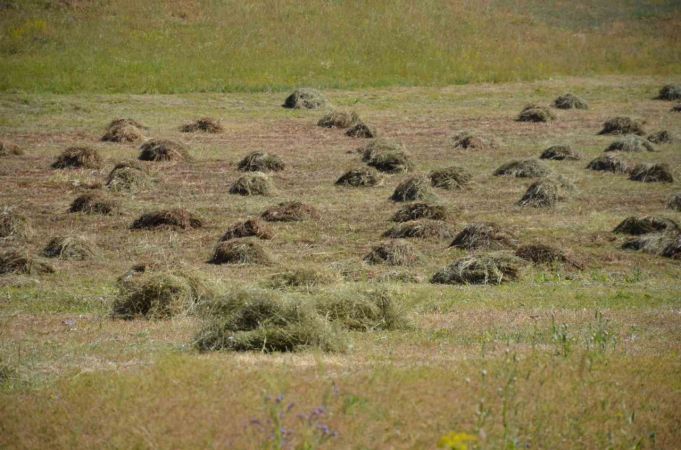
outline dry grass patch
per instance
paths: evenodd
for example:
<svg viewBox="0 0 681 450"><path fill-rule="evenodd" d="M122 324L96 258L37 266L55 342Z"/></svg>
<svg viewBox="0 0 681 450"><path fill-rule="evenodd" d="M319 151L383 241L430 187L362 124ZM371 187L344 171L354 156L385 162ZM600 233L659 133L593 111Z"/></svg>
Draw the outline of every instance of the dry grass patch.
<svg viewBox="0 0 681 450"><path fill-rule="evenodd" d="M64 260L86 260L96 256L96 246L88 240L79 236L59 236L51 239L42 252L43 256L51 258L56 258Z"/></svg>
<svg viewBox="0 0 681 450"><path fill-rule="evenodd" d="M583 110L588 109L588 103L583 99L570 93L567 93L556 98L553 103L554 106L559 109L581 109Z"/></svg>
<svg viewBox="0 0 681 450"><path fill-rule="evenodd" d="M516 256L532 263L540 265L564 264L579 269L583 269L583 264L578 261L572 254L555 247L543 244L529 244L520 246L515 253Z"/></svg>
<svg viewBox="0 0 681 450"><path fill-rule="evenodd" d="M29 221L25 216L17 212L12 208L4 206L0 211L0 241L9 240L28 240L33 234L33 230Z"/></svg>
<svg viewBox="0 0 681 450"><path fill-rule="evenodd" d="M297 268L272 275L267 283L269 287L277 289L296 288L310 289L335 283L339 281L339 277L337 273L326 270L322 270L314 268Z"/></svg>
<svg viewBox="0 0 681 450"><path fill-rule="evenodd" d="M398 239L393 239L372 247L371 251L363 258L366 263L373 264L402 265L412 265L419 261L420 257L415 247L410 243L406 241Z"/></svg>
<svg viewBox="0 0 681 450"><path fill-rule="evenodd" d="M424 200L434 198L434 195L431 190L429 180L425 177L411 177L398 184L390 198L396 202L402 202L420 200Z"/></svg>
<svg viewBox="0 0 681 450"><path fill-rule="evenodd" d="M680 238L681 234L677 232L660 232L644 234L628 240L622 244L622 249L627 250L638 251L658 256L663 256L678 259L681 255L681 243Z"/></svg>
<svg viewBox="0 0 681 450"><path fill-rule="evenodd" d="M456 235L450 246L471 251L472 250L500 250L510 248L515 248L517 244L517 239L513 233L503 229L495 223L486 222L468 224L461 232Z"/></svg>
<svg viewBox="0 0 681 450"><path fill-rule="evenodd" d="M340 177L335 183L335 185L357 187L372 187L381 185L383 182L383 178L379 172L371 168L355 168L349 170Z"/></svg>
<svg viewBox="0 0 681 450"><path fill-rule="evenodd" d="M325 107L329 105L328 101L324 95L318 90L311 88L302 88L297 89L286 98L283 105L284 108L295 109L317 109Z"/></svg>
<svg viewBox="0 0 681 450"><path fill-rule="evenodd" d="M409 324L404 309L393 293L384 289L360 291L346 289L328 296L323 296L316 304L317 311L332 322L340 324L344 328L351 330L367 332L378 330L395 330L408 328Z"/></svg>
<svg viewBox="0 0 681 450"><path fill-rule="evenodd" d="M555 160L577 160L581 159L581 155L579 153L572 149L572 147L568 145L554 145L544 150L540 156L540 159Z"/></svg>
<svg viewBox="0 0 681 450"><path fill-rule="evenodd" d="M150 178L146 168L140 163L134 160L117 163L111 171L108 176L106 184L107 188L113 191L126 191L133 192L147 187L150 183Z"/></svg>
<svg viewBox="0 0 681 450"><path fill-rule="evenodd" d="M523 178L538 177L545 177L552 173L549 168L543 163L538 160L532 159L526 160L515 160L504 164L495 170L494 175L497 176L510 176Z"/></svg>
<svg viewBox="0 0 681 450"><path fill-rule="evenodd" d="M448 190L459 190L466 186L472 180L472 175L464 168L456 166L449 167L432 171L429 175L432 186L435 187Z"/></svg>
<svg viewBox="0 0 681 450"><path fill-rule="evenodd" d="M668 144L674 142L674 137L669 131L665 130L661 130L650 134L646 139L654 144Z"/></svg>
<svg viewBox="0 0 681 450"><path fill-rule="evenodd" d="M391 173L404 173L413 170L414 166L402 145L386 140L378 139L373 141L361 149L362 155L362 160L370 166L375 168L382 172Z"/></svg>
<svg viewBox="0 0 681 450"><path fill-rule="evenodd" d="M274 192L274 187L272 181L265 173L259 172L253 172L248 174L247 174L240 177L230 186L229 193L245 196L257 195L268 196Z"/></svg>
<svg viewBox="0 0 681 450"><path fill-rule="evenodd" d="M534 104L529 105L525 106L516 119L521 122L547 122L552 121L556 119L556 115L547 107Z"/></svg>
<svg viewBox="0 0 681 450"><path fill-rule="evenodd" d="M30 256L26 250L21 250L12 248L10 249L0 250L0 275L7 274L17 274L34 275L48 273L55 273L54 267L47 263L39 259Z"/></svg>
<svg viewBox="0 0 681 450"><path fill-rule="evenodd" d="M351 111L334 110L326 114L318 121L317 126L325 128L349 128L358 122L360 122L359 117L355 112Z"/></svg>
<svg viewBox="0 0 681 450"><path fill-rule="evenodd" d="M79 196L71 203L69 211L73 213L78 212L89 214L111 215L119 209L120 205L118 201L101 193L88 193Z"/></svg>
<svg viewBox="0 0 681 450"><path fill-rule="evenodd" d="M144 161L165 162L176 161L174 162L187 161L191 159L187 150L184 145L176 142L164 139L153 139L141 145L140 150L139 159Z"/></svg>
<svg viewBox="0 0 681 450"><path fill-rule="evenodd" d="M446 206L438 205L420 202L403 205L392 217L392 221L399 222L403 222L421 219L444 220L448 217Z"/></svg>
<svg viewBox="0 0 681 450"><path fill-rule="evenodd" d="M613 229L613 233L635 235L640 235L650 233L666 231L680 231L679 226L674 220L662 217L654 216L650 216L638 217L632 216L625 219Z"/></svg>
<svg viewBox="0 0 681 450"><path fill-rule="evenodd" d="M345 134L350 137L357 138L367 138L372 139L378 137L378 133L375 127L369 125L358 119L355 124L348 129Z"/></svg>
<svg viewBox="0 0 681 450"><path fill-rule="evenodd" d="M9 156L19 156L24 155L24 151L17 145L11 142L4 140L0 140L0 157Z"/></svg>
<svg viewBox="0 0 681 450"><path fill-rule="evenodd" d="M312 219L316 220L320 218L320 215L316 208L301 202L295 201L288 202L283 202L269 208L262 213L261 217L268 222L285 222L302 221L308 219Z"/></svg>
<svg viewBox="0 0 681 450"><path fill-rule="evenodd" d="M225 233L219 241L227 241L233 239L249 237L256 237L262 239L272 239L274 233L271 227L257 218L255 219L251 219L233 224Z"/></svg>
<svg viewBox="0 0 681 450"><path fill-rule="evenodd" d="M220 133L224 130L222 126L218 120L207 117L198 119L194 122L183 125L180 129L181 132L189 133L194 132L216 133Z"/></svg>
<svg viewBox="0 0 681 450"><path fill-rule="evenodd" d="M431 279L431 283L438 284L493 284L497 285L507 282L517 280L526 264L524 260L510 253L502 252L498 252L480 255L472 255L456 260L455 262L435 273Z"/></svg>
<svg viewBox="0 0 681 450"><path fill-rule="evenodd" d="M144 140L143 130L148 129L140 123L132 119L115 119L110 123L101 139L102 141L115 142L135 142Z"/></svg>
<svg viewBox="0 0 681 450"><path fill-rule="evenodd" d="M672 183L674 179L668 164L664 163L644 163L634 166L631 170L629 179L633 181L645 182L646 183L655 182Z"/></svg>
<svg viewBox="0 0 681 450"><path fill-rule="evenodd" d="M495 139L479 135L469 131L463 131L458 133L451 138L451 142L454 148L468 150L487 150L496 148L498 145Z"/></svg>
<svg viewBox="0 0 681 450"><path fill-rule="evenodd" d="M135 220L131 226L132 229L151 229L166 228L186 230L200 228L203 226L203 220L198 216L183 208L172 208L174 209L159 210L142 214L139 218Z"/></svg>
<svg viewBox="0 0 681 450"><path fill-rule="evenodd" d="M605 150L605 152L642 152L646 151L650 152L654 152L655 148L649 140L635 135L629 135L611 143Z"/></svg>
<svg viewBox="0 0 681 450"><path fill-rule="evenodd" d="M609 134L629 134L644 135L645 133L643 126L644 122L624 116L618 116L607 120L603 125L603 129L598 133L602 135Z"/></svg>
<svg viewBox="0 0 681 450"><path fill-rule="evenodd" d="M585 168L596 171L604 171L616 173L627 173L631 170L631 166L629 162L616 155L609 155L608 154L599 156L591 161L589 163Z"/></svg>
<svg viewBox="0 0 681 450"><path fill-rule="evenodd" d="M452 239L453 233L449 224L441 220L420 219L400 223L395 225L383 233L383 237L396 238L412 238L435 239Z"/></svg>
<svg viewBox="0 0 681 450"><path fill-rule="evenodd" d="M677 100L681 100L681 85L668 84L662 87L659 92L657 99L670 101Z"/></svg>
<svg viewBox="0 0 681 450"><path fill-rule="evenodd" d="M530 185L522 198L518 201L518 205L522 207L549 208L555 206L558 200L564 198L560 194L560 185L555 181L547 179L539 180Z"/></svg>
<svg viewBox="0 0 681 450"><path fill-rule="evenodd" d="M87 147L70 147L62 152L53 163L51 167L57 169L74 169L78 168L97 169L102 169L102 159L97 150Z"/></svg>
<svg viewBox="0 0 681 450"><path fill-rule="evenodd" d="M259 172L280 171L285 169L285 165L279 156L263 152L251 152L238 163L238 170L246 172L251 171Z"/></svg>
<svg viewBox="0 0 681 450"><path fill-rule="evenodd" d="M675 105L671 108L670 112L681 112L681 103Z"/></svg>
<svg viewBox="0 0 681 450"><path fill-rule="evenodd" d="M249 239L240 239L236 240L222 241L218 243L209 262L213 264L261 264L266 265L271 263L272 259L266 250L260 244L253 240Z"/></svg>
<svg viewBox="0 0 681 450"><path fill-rule="evenodd" d="M674 194L668 199L666 206L669 209L681 212L681 192L678 192Z"/></svg>

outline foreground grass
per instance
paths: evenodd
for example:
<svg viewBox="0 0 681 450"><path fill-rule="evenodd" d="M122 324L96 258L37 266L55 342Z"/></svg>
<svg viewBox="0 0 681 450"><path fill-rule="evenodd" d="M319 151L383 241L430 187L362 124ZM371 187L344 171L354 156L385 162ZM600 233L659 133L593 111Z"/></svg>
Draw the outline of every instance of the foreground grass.
<svg viewBox="0 0 681 450"><path fill-rule="evenodd" d="M678 2L672 0L654 1L650 0L555 2L528 0L495 0L487 3L443 0L401 1L227 1L193 0L189 1L75 0L63 1L25 0L7 2L13 6L0 10L0 90L66 93L94 92L176 93L278 90L306 84L322 87L353 87L403 85L434 85L540 79L558 75L629 74L679 74L681 57L678 22L681 18Z"/></svg>

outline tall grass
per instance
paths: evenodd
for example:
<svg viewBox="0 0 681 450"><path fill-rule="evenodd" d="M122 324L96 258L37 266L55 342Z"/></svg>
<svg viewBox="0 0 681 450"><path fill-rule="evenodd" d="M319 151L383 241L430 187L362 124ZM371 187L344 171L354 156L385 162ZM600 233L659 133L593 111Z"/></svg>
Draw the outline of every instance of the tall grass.
<svg viewBox="0 0 681 450"><path fill-rule="evenodd" d="M534 0L423 0L416 2L405 0L259 0L188 0L184 1L74 0L58 2L43 0L14 0L14 7L0 10L0 90L66 93L80 91L154 93L278 90L298 85L326 87L353 87L399 85L434 85L538 79L552 76L619 73L672 74L681 72L681 31L673 25L681 19L681 8L674 0L613 2L602 0L552 2L553 8Z"/></svg>

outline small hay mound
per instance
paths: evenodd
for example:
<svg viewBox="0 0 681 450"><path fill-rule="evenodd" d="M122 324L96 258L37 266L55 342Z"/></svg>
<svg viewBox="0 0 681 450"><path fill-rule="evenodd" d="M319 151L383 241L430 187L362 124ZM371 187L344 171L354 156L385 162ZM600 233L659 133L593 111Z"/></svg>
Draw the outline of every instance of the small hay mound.
<svg viewBox="0 0 681 450"><path fill-rule="evenodd" d="M3 207L0 211L0 241L13 239L16 240L25 240L30 238L33 234L32 228L27 218L21 214L15 212L13 208L7 207Z"/></svg>
<svg viewBox="0 0 681 450"><path fill-rule="evenodd" d="M272 239L274 233L270 226L269 226L258 219L250 219L245 221L236 223L229 228L221 238L220 241L226 241L234 239L249 237L256 237L260 239Z"/></svg>
<svg viewBox="0 0 681 450"><path fill-rule="evenodd" d="M393 152L404 151L404 147L400 144L396 142L380 138L371 141L363 147L357 149L357 152L362 154L362 161L367 163L371 161L374 157L376 155L383 152Z"/></svg>
<svg viewBox="0 0 681 450"><path fill-rule="evenodd" d="M367 146L364 150L363 159L369 166L373 167L382 172L394 174L410 172L414 166L406 152L398 145L384 142L373 146Z"/></svg>
<svg viewBox="0 0 681 450"><path fill-rule="evenodd" d="M64 260L86 260L95 256L95 246L86 239L76 236L60 236L52 238L42 252L43 256L51 258L56 258Z"/></svg>
<svg viewBox="0 0 681 450"><path fill-rule="evenodd" d="M457 190L461 189L471 181L472 176L468 171L461 167L454 166L432 171L429 175L433 187L441 188L447 190Z"/></svg>
<svg viewBox="0 0 681 450"><path fill-rule="evenodd" d="M262 264L266 265L271 263L271 258L262 246L256 242L249 239L250 240L237 240L223 241L218 243L214 250L212 257L209 262L213 264Z"/></svg>
<svg viewBox="0 0 681 450"><path fill-rule="evenodd" d="M392 221L397 222L404 222L421 219L443 220L447 218L447 211L446 207L439 205L435 205L427 203L411 203L413 204L408 204L399 209L392 218Z"/></svg>
<svg viewBox="0 0 681 450"><path fill-rule="evenodd" d="M517 280L520 276L522 270L526 264L524 260L510 253L501 252L481 255L473 255L462 258L456 261L450 265L435 273L431 279L431 283L440 284L492 284L496 285L511 281Z"/></svg>
<svg viewBox="0 0 681 450"><path fill-rule="evenodd" d="M613 231L614 233L634 235L640 235L650 233L666 231L680 231L679 226L675 221L667 218L655 216L650 216L638 217L632 216L623 220Z"/></svg>
<svg viewBox="0 0 681 450"><path fill-rule="evenodd" d="M634 135L629 135L611 143L605 150L605 152L613 152L617 151L624 152L642 152L646 151L651 152L655 152L655 147L647 139Z"/></svg>
<svg viewBox="0 0 681 450"><path fill-rule="evenodd" d="M603 125L603 129L598 133L602 135L609 134L629 134L644 135L645 131L643 129L643 122L627 117L619 116L607 120Z"/></svg>
<svg viewBox="0 0 681 450"><path fill-rule="evenodd" d="M147 128L133 119L116 119L110 123L101 139L102 141L111 142L136 142L144 139L143 130Z"/></svg>
<svg viewBox="0 0 681 450"><path fill-rule="evenodd" d="M187 150L182 144L168 140L159 139L156 139L145 142L140 148L140 154L138 159L145 161L152 161L156 162L165 161L186 161L190 159Z"/></svg>
<svg viewBox="0 0 681 450"><path fill-rule="evenodd" d="M549 168L543 163L537 160L531 159L526 160L521 160L511 161L500 166L494 173L495 176L510 176L523 178L538 177L543 177L548 176L551 172Z"/></svg>
<svg viewBox="0 0 681 450"><path fill-rule="evenodd" d="M558 264L564 264L572 266L579 269L583 269L583 265L579 262L571 255L558 248L543 244L530 244L528 245L524 245L518 248L515 254L518 257L538 265L545 264L549 265Z"/></svg>
<svg viewBox="0 0 681 450"><path fill-rule="evenodd" d="M547 208L553 207L559 199L559 184L552 180L539 180L530 185L523 197L519 200L518 205L524 207Z"/></svg>
<svg viewBox="0 0 681 450"><path fill-rule="evenodd" d="M6 250L0 251L0 275L13 273L31 275L47 273L54 273L55 269L50 264L30 256L26 252L15 249L10 249Z"/></svg>
<svg viewBox="0 0 681 450"><path fill-rule="evenodd" d="M358 187L369 187L378 186L383 183L383 177L376 170L369 168L356 168L348 171L341 176L335 183L336 185Z"/></svg>
<svg viewBox="0 0 681 450"><path fill-rule="evenodd" d="M273 185L270 179L265 173L259 172L253 172L239 177L231 186L229 190L229 194L236 194L244 196L259 195L267 196L272 194L273 190L274 190Z"/></svg>
<svg viewBox="0 0 681 450"><path fill-rule="evenodd" d="M462 131L451 138L452 145L456 148L468 150L484 150L496 148L497 145L494 139L488 139L468 131Z"/></svg>
<svg viewBox="0 0 681 450"><path fill-rule="evenodd" d="M297 288L311 289L320 286L332 284L339 280L337 274L328 271L308 268L297 268L285 272L272 275L269 281L269 286L276 289Z"/></svg>
<svg viewBox="0 0 681 450"><path fill-rule="evenodd" d="M205 308L209 311L208 318L194 339L194 346L201 352L222 350L237 351L254 351L266 353L277 352L294 352L312 348L329 352L345 350L347 346L343 335L326 319L316 312L312 302L281 299L266 292L238 292L217 300Z"/></svg>
<svg viewBox="0 0 681 450"><path fill-rule="evenodd" d="M390 198L394 201L399 202L421 200L427 199L433 197L430 187L430 184L428 179L424 177L411 177L398 185Z"/></svg>
<svg viewBox="0 0 681 450"><path fill-rule="evenodd" d="M8 156L12 155L17 156L23 155L24 151L20 147L13 143L4 140L0 140L0 157Z"/></svg>
<svg viewBox="0 0 681 450"><path fill-rule="evenodd" d="M403 240L393 239L372 247L371 251L363 258L367 263L372 264L405 265L411 265L415 263L419 260L419 254L411 243Z"/></svg>
<svg viewBox="0 0 681 450"><path fill-rule="evenodd" d="M467 250L481 250L479 249L499 250L509 248L515 248L516 244L516 240L512 233L505 231L495 224L488 222L468 224L460 233L456 235L450 246Z"/></svg>
<svg viewBox="0 0 681 450"><path fill-rule="evenodd" d="M182 314L188 313L201 301L211 298L213 293L201 278L191 274L168 272L145 272L119 285L120 291L113 304L112 311L112 317L123 319L133 319L137 317L143 317L149 319L167 319Z"/></svg>
<svg viewBox="0 0 681 450"><path fill-rule="evenodd" d="M630 170L630 164L624 160L615 155L601 155L590 162L585 168L596 171L604 171L616 173L628 173Z"/></svg>
<svg viewBox="0 0 681 450"><path fill-rule="evenodd" d="M111 191L136 191L149 185L150 180L145 167L135 161L126 161L116 164L109 174L106 185Z"/></svg>
<svg viewBox="0 0 681 450"><path fill-rule="evenodd" d="M557 97L554 101L554 106L559 109L588 109L588 105L585 100L581 98L570 93Z"/></svg>
<svg viewBox="0 0 681 450"><path fill-rule="evenodd" d="M673 112L681 112L681 103L680 103L673 106L670 111Z"/></svg>
<svg viewBox="0 0 681 450"><path fill-rule="evenodd" d="M435 239L452 239L453 233L448 223L441 220L420 219L400 223L392 227L383 233L383 237L394 238L412 238Z"/></svg>
<svg viewBox="0 0 681 450"><path fill-rule="evenodd" d="M366 124L362 121L358 120L354 125L349 128L345 134L350 137L359 138L377 138L378 134L375 128Z"/></svg>
<svg viewBox="0 0 681 450"><path fill-rule="evenodd" d="M264 152L251 152L240 161L238 165L238 170L246 172L249 171L265 172L272 171L279 171L284 170L285 166L284 162L282 161L280 157Z"/></svg>
<svg viewBox="0 0 681 450"><path fill-rule="evenodd" d="M577 160L581 159L581 155L574 150L568 145L556 145L550 147L543 151L540 157L541 159L556 160Z"/></svg>
<svg viewBox="0 0 681 450"><path fill-rule="evenodd" d="M131 226L132 229L145 229L168 228L180 229L184 230L191 229L200 228L204 225L202 219L185 209L179 208L160 210L142 214L139 218L135 220Z"/></svg>
<svg viewBox="0 0 681 450"><path fill-rule="evenodd" d="M674 253L673 246L678 245L679 236L681 236L678 232L660 232L658 233L648 233L626 241L622 244L621 249L628 250L639 251L650 254L660 256L664 254L667 249L670 249L669 254Z"/></svg>
<svg viewBox="0 0 681 450"><path fill-rule="evenodd" d="M681 192L677 192L670 197L667 203L667 208L670 209L681 212Z"/></svg>
<svg viewBox="0 0 681 450"><path fill-rule="evenodd" d="M394 330L407 328L409 324L403 308L390 292L384 289L364 291L345 290L323 298L317 304L317 311L323 316L347 329L357 331Z"/></svg>
<svg viewBox="0 0 681 450"><path fill-rule="evenodd" d="M525 107L520 113L517 118L518 121L523 122L546 122L551 121L556 119L555 115L549 108L542 106L531 104Z"/></svg>
<svg viewBox="0 0 681 450"><path fill-rule="evenodd" d="M84 194L78 197L71 203L69 211L74 213L76 212L80 212L88 214L94 214L109 215L113 213L118 209L119 205L117 201L99 193L87 193L89 194Z"/></svg>
<svg viewBox="0 0 681 450"><path fill-rule="evenodd" d="M319 120L317 124L319 127L330 128L348 128L360 121L358 116L355 112L349 111L342 111L336 110L326 114Z"/></svg>
<svg viewBox="0 0 681 450"><path fill-rule="evenodd" d="M318 90L310 88L301 88L296 90L287 97L283 105L284 108L295 109L318 109L327 106L328 102L324 95Z"/></svg>
<svg viewBox="0 0 681 450"><path fill-rule="evenodd" d="M647 137L648 141L649 141L655 144L666 144L674 142L674 138L672 134L666 130L660 130L662 131L655 132L651 134Z"/></svg>
<svg viewBox="0 0 681 450"><path fill-rule="evenodd" d="M674 259L681 259L681 234L678 234L666 245L661 254L662 256Z"/></svg>
<svg viewBox="0 0 681 450"><path fill-rule="evenodd" d="M102 160L97 150L87 147L69 147L52 163L52 168L59 169L81 168L96 169L101 169L102 165Z"/></svg>
<svg viewBox="0 0 681 450"><path fill-rule="evenodd" d="M629 179L633 181L637 181L649 183L650 182L657 182L672 183L674 179L669 167L666 163L645 163L636 165L631 171L630 174Z"/></svg>
<svg viewBox="0 0 681 450"><path fill-rule="evenodd" d="M218 133L222 132L223 128L219 121L208 117L204 117L199 119L194 122L187 124L183 125L179 131L188 133L193 132Z"/></svg>
<svg viewBox="0 0 681 450"><path fill-rule="evenodd" d="M262 213L261 217L268 222L285 222L302 221L308 219L319 219L320 215L316 208L298 201L293 201L289 202L282 202L275 206L269 208Z"/></svg>
<svg viewBox="0 0 681 450"><path fill-rule="evenodd" d="M675 85L669 84L662 87L659 92L657 99L670 101L677 100L681 100L681 85Z"/></svg>

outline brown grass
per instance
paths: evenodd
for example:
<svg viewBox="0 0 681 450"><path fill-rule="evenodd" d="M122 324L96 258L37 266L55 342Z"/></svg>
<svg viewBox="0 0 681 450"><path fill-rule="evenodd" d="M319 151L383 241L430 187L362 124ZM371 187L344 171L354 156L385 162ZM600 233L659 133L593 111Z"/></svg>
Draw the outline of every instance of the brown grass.
<svg viewBox="0 0 681 450"><path fill-rule="evenodd" d="M68 147L53 163L51 168L60 169L74 169L78 168L97 169L102 169L102 159L97 150L87 147Z"/></svg>
<svg viewBox="0 0 681 450"><path fill-rule="evenodd" d="M145 142L140 148L139 159L145 161L165 162L170 161L186 161L190 160L189 154L184 145L177 142L164 139L156 139Z"/></svg>
<svg viewBox="0 0 681 450"><path fill-rule="evenodd" d="M515 248L517 241L515 235L495 223L487 222L473 223L466 226L460 233L456 235L450 246L467 250L500 250L508 248Z"/></svg>
<svg viewBox="0 0 681 450"><path fill-rule="evenodd" d="M79 196L71 203L69 211L72 212L80 212L88 214L95 214L108 215L112 214L118 210L120 205L118 201L101 193L88 193Z"/></svg>
<svg viewBox="0 0 681 450"><path fill-rule="evenodd" d="M383 233L383 237L398 238L411 238L434 239L451 239L453 235L451 228L447 223L441 220L421 219L398 223Z"/></svg>
<svg viewBox="0 0 681 450"><path fill-rule="evenodd" d="M247 237L256 237L262 239L272 239L274 235L272 228L267 224L256 218L257 219L251 219L233 224L225 233L220 240L223 241Z"/></svg>
<svg viewBox="0 0 681 450"><path fill-rule="evenodd" d="M269 208L262 213L261 217L265 220L271 222L285 222L302 221L307 219L311 219L315 220L320 218L320 214L315 207L297 201L292 201L288 202L283 202Z"/></svg>
<svg viewBox="0 0 681 450"><path fill-rule="evenodd" d="M204 225L203 220L192 212L182 208L173 208L175 209L159 210L142 214L139 218L134 221L131 226L132 229L150 229L165 228L180 229L184 230L200 228Z"/></svg>
<svg viewBox="0 0 681 450"><path fill-rule="evenodd" d="M266 250L256 241L245 239L238 239L240 240L221 241L215 248L212 256L210 262L214 264L270 264L272 259Z"/></svg>
<svg viewBox="0 0 681 450"><path fill-rule="evenodd" d="M186 133L198 132L213 133L220 133L224 131L224 129L218 120L207 117L198 119L194 122L183 125L179 130Z"/></svg>

